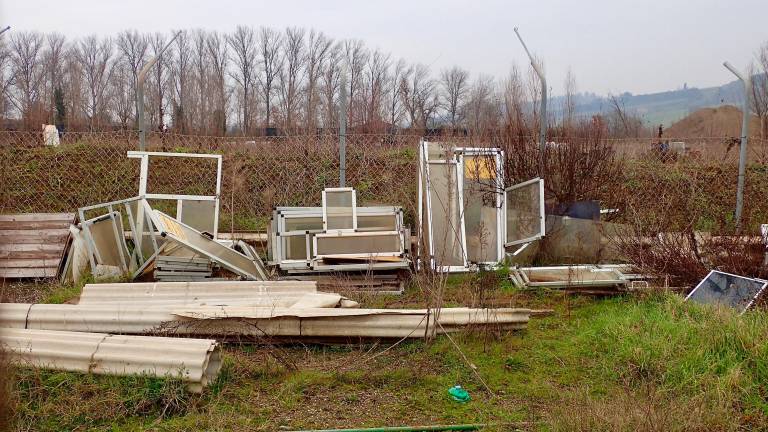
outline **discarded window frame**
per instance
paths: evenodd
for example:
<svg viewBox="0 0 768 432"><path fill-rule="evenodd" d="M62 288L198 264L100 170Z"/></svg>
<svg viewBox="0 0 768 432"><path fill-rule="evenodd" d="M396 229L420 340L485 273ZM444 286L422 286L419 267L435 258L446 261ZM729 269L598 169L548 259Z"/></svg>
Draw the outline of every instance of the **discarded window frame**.
<svg viewBox="0 0 768 432"><path fill-rule="evenodd" d="M259 280L266 280L266 270L260 267L257 262L186 225L158 210L153 210L152 221L160 231L162 236L172 240L197 253L206 257L239 275L248 279ZM148 203L144 201L144 206L149 207Z"/></svg>
<svg viewBox="0 0 768 432"><path fill-rule="evenodd" d="M768 285L768 281L760 279L741 276L713 270L686 296L686 301L691 300L698 303L709 304L719 304L731 307L738 310L743 313L750 308L764 291Z"/></svg>
<svg viewBox="0 0 768 432"><path fill-rule="evenodd" d="M322 191L323 225L323 229L328 232L333 231L353 231L357 228L356 209L356 191L352 188L327 188Z"/></svg>
<svg viewBox="0 0 768 432"><path fill-rule="evenodd" d="M447 144L422 140L419 149L419 246L426 249L430 267L436 270L448 272L471 270L475 265L494 266L504 259L506 247L528 243L542 237L544 233L544 206L543 179L534 179L505 189L503 172L504 154L501 149L477 147L453 147Z"/></svg>
<svg viewBox="0 0 768 432"><path fill-rule="evenodd" d="M527 243L545 236L545 224L544 188L543 179L535 178L505 189L505 207L506 233L505 246L510 246Z"/></svg>

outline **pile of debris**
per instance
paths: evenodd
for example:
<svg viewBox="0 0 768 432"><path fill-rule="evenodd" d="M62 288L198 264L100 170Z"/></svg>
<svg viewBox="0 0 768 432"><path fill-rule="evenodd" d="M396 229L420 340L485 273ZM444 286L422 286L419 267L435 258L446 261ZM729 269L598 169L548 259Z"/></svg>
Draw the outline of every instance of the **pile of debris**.
<svg viewBox="0 0 768 432"><path fill-rule="evenodd" d="M500 148L466 147L456 147L446 143L421 141L419 149L419 195L420 257L424 257L428 262L418 264L443 272L463 272L473 270L479 266L494 267L505 259L505 248L514 247L520 249L545 235L544 181L538 178L505 188L503 167L504 153Z"/></svg>
<svg viewBox="0 0 768 432"><path fill-rule="evenodd" d="M582 294L594 294L598 295L613 294L648 287L647 276L635 272L632 266L619 264L605 264L589 265L574 265L531 267L510 267L509 278L515 287L522 289L535 289L540 288L561 289Z"/></svg>
<svg viewBox="0 0 768 432"><path fill-rule="evenodd" d="M335 277L354 283L354 287L363 287L372 279L377 281L384 291L402 291L401 281L395 277L394 284L392 278L398 271L410 268L408 253L410 242L409 230L403 225L403 210L398 207L369 207L357 206L356 191L352 188L326 188L322 194L322 207L276 207L273 212L268 234L268 263L289 276L311 275L314 280L320 275L333 273ZM365 277L355 277L356 273Z"/></svg>
<svg viewBox="0 0 768 432"><path fill-rule="evenodd" d="M512 330L525 328L533 310L503 308L495 309L452 308L432 309L363 309L355 302L337 294L318 292L314 281L207 281L203 282L176 282L88 284L84 288L78 304L0 304L0 341L16 363L65 370L117 375L142 373L157 376L172 376L187 381L190 391L199 391L217 377L221 364L219 341L235 340L241 342L348 342L374 338L419 338L458 331L467 327ZM214 339L186 339L201 336Z"/></svg>

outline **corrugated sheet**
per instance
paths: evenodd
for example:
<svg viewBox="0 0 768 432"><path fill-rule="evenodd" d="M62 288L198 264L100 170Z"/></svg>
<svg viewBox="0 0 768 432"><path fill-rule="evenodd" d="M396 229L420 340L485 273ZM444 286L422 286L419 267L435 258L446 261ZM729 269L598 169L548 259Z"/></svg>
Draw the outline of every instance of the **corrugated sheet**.
<svg viewBox="0 0 768 432"><path fill-rule="evenodd" d="M112 302L129 301L136 302L144 300L181 299L207 298L214 299L238 298L242 299L251 296L268 294L273 295L292 295L317 292L317 284L313 281L213 281L211 282L160 282L138 283L90 284L85 285L80 296L80 303L85 304L93 302Z"/></svg>
<svg viewBox="0 0 768 432"><path fill-rule="evenodd" d="M68 226L75 221L75 215L71 213L33 213L27 214L0 215L0 278L47 278L56 276L69 236Z"/></svg>
<svg viewBox="0 0 768 432"><path fill-rule="evenodd" d="M236 307L186 307L152 308L134 305L123 306L105 305L92 306L82 305L48 305L0 304L0 327L133 334L143 334L161 331L178 334L192 334L222 337L252 336L301 337L423 337L425 330L436 327L435 310L310 308L305 309ZM466 327L491 326L498 328L517 329L525 327L532 311L528 309L489 309L445 308L440 310L437 333L455 331Z"/></svg>
<svg viewBox="0 0 768 432"><path fill-rule="evenodd" d="M0 333L0 342L9 353L11 358L16 364L70 371L100 374L117 375L143 374L160 377L168 376L183 379L191 391L199 392L218 375L221 365L221 355L219 346L215 340L178 338L113 335L109 334L23 329L3 329Z"/></svg>

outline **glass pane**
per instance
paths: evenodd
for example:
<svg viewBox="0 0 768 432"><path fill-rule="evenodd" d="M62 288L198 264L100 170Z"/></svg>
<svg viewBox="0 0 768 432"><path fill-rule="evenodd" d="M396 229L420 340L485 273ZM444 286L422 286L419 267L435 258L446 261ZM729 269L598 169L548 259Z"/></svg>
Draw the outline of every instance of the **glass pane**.
<svg viewBox="0 0 768 432"><path fill-rule="evenodd" d="M701 282L690 295L689 299L699 303L712 304L719 304L729 306L744 311L758 294L765 288L766 282L749 278L718 272L713 272Z"/></svg>
<svg viewBox="0 0 768 432"><path fill-rule="evenodd" d="M354 191L325 191L324 204L327 217L327 230L331 230L354 229L354 214L353 199Z"/></svg>
<svg viewBox="0 0 768 432"><path fill-rule="evenodd" d="M397 216L393 214L391 215L357 215L358 223L357 227L359 231L397 231Z"/></svg>
<svg viewBox="0 0 768 432"><path fill-rule="evenodd" d="M506 243L510 243L534 237L540 236L543 230L543 221L541 217L540 180L527 185L508 190L506 194L507 215L506 218L507 228Z"/></svg>
<svg viewBox="0 0 768 432"><path fill-rule="evenodd" d="M284 220L285 231L295 231L318 230L323 230L322 217L300 217L292 218L286 217Z"/></svg>
<svg viewBox="0 0 768 432"><path fill-rule="evenodd" d="M306 235L298 235L296 236L291 236L283 237L284 251L284 259L291 260L307 260Z"/></svg>
<svg viewBox="0 0 768 432"><path fill-rule="evenodd" d="M457 165L453 163L429 163L429 192L433 231L434 260L437 266L464 266L463 252L461 238L460 211L460 203L458 198L457 177Z"/></svg>
<svg viewBox="0 0 768 432"><path fill-rule="evenodd" d="M348 236L317 237L317 255L357 254L400 253L400 236L396 233L392 234L382 235Z"/></svg>
<svg viewBox="0 0 768 432"><path fill-rule="evenodd" d="M498 220L500 212L497 206L500 189L497 183L495 156L490 155L468 155L463 157L464 171L464 188L463 192L464 206L464 216L467 239L467 257L470 262L480 263L498 261Z"/></svg>
<svg viewBox="0 0 768 432"><path fill-rule="evenodd" d="M199 231L214 234L214 224L216 205L216 201L186 200L182 202L182 209L180 221Z"/></svg>

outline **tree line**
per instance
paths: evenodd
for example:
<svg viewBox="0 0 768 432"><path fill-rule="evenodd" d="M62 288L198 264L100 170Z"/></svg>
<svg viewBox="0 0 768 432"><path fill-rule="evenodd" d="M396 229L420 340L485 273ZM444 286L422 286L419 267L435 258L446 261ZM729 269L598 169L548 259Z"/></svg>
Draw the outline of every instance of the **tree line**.
<svg viewBox="0 0 768 432"><path fill-rule="evenodd" d="M228 33L195 29L182 32L150 71L145 86L145 113L148 129L191 134L259 134L272 128L288 134L337 127L341 76L345 71L349 129L378 133L396 128L426 128L440 125L453 128L478 129L519 122L535 122L536 108L524 101L536 99L538 92L534 76L515 65L504 79L481 75L472 78L468 70L457 66L434 72L425 64L411 64L378 49L369 48L360 40L336 40L321 32L292 27L281 30L265 27L240 26ZM172 35L125 30L112 37L90 36L69 40L61 34L30 31L12 31L0 38L0 114L4 127L38 131L41 124L53 124L69 130L137 129L137 106L136 91L138 76L143 65L162 50Z"/></svg>
<svg viewBox="0 0 768 432"><path fill-rule="evenodd" d="M222 135L297 134L338 127L339 94L344 73L348 106L348 128L360 132L385 132L402 128L424 129L438 126L463 131L499 130L504 128L523 133L538 130L537 103L540 95L539 84L531 68L513 65L505 78L472 74L460 65L436 71L423 64L412 64L378 49L369 48L360 40L336 40L317 30L291 27L280 30L268 27L239 26L227 33L197 29L183 31L150 71L144 88L146 125L149 130L169 130L184 134ZM142 66L161 51L172 35L124 30L113 36L89 36L69 40L61 34L30 31L11 31L0 37L0 119L5 129L39 130L41 124L56 124L60 129L89 131L137 129L137 79ZM630 119L615 99L610 113L603 118L588 120L603 124L617 136L643 133L637 119ZM565 81L565 92L557 117L547 120L554 127L569 128L577 121L575 105L576 83L570 71ZM758 116L768 111L768 91L756 87L754 99Z"/></svg>

